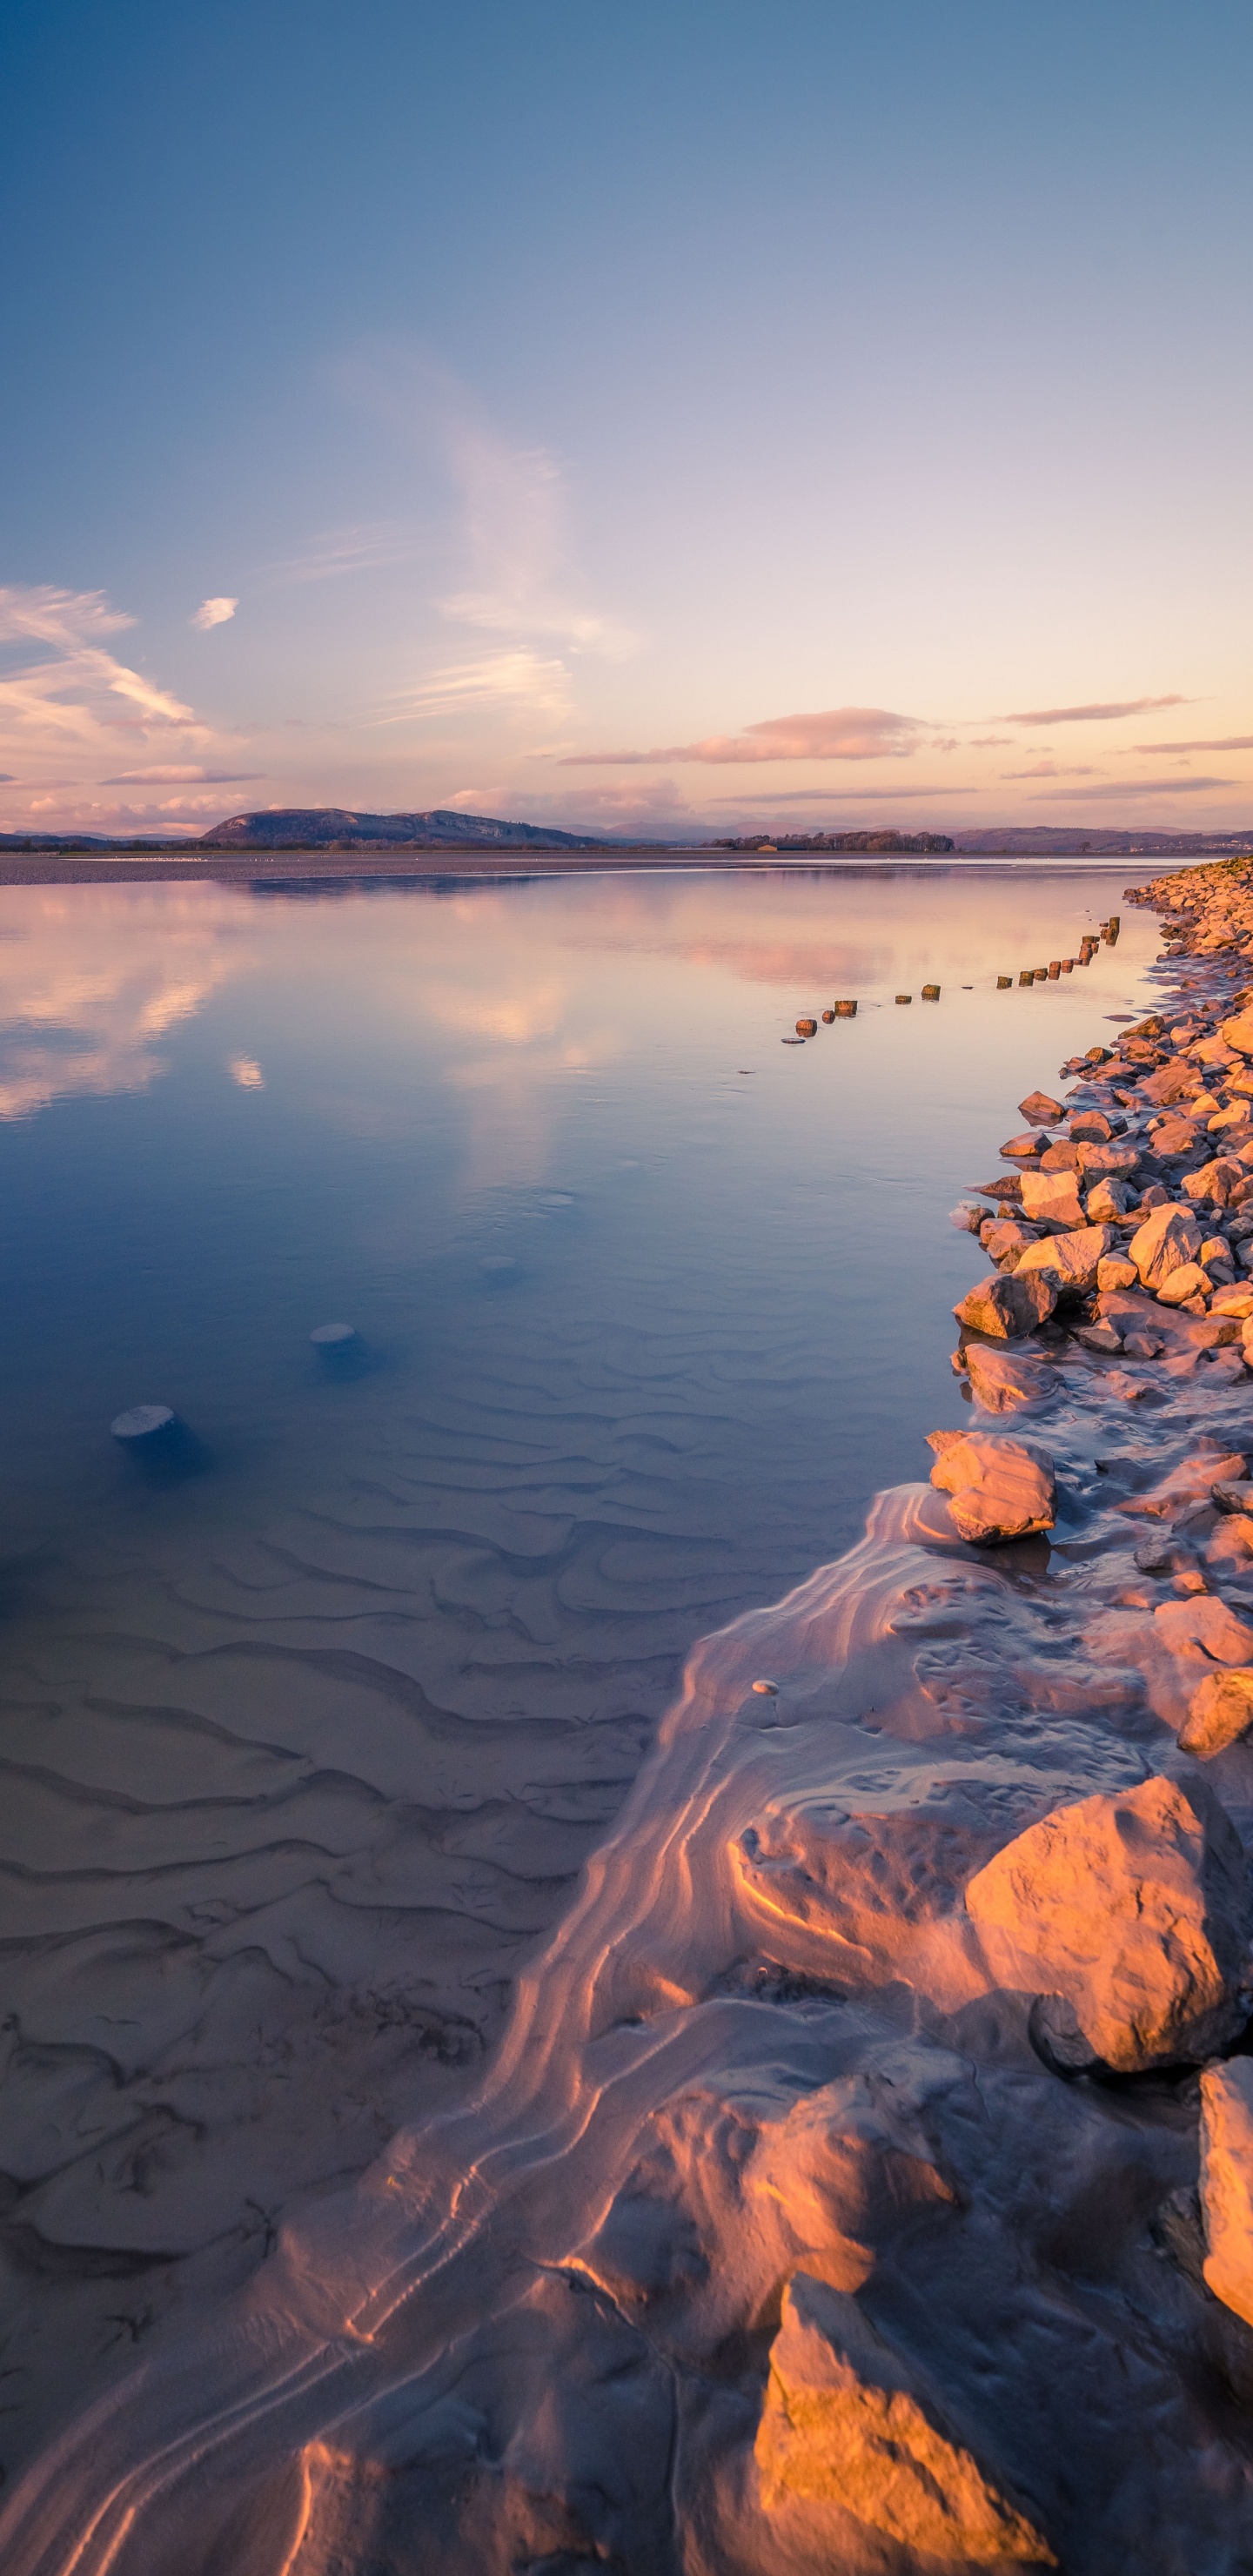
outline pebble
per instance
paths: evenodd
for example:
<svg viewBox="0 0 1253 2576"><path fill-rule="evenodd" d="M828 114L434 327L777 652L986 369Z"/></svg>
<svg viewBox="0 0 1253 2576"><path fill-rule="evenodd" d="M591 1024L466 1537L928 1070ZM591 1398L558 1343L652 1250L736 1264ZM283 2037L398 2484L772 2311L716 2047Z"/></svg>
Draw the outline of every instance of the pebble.
<svg viewBox="0 0 1253 2576"><path fill-rule="evenodd" d="M177 1418L170 1407L159 1404L141 1404L119 1413L110 1423L110 1431L113 1438L125 1446L133 1446L158 1440L174 1428Z"/></svg>
<svg viewBox="0 0 1253 2576"><path fill-rule="evenodd" d="M309 1336L310 1343L316 1348L326 1350L341 1348L357 1339L356 1328L345 1322L339 1321L326 1324L313 1329Z"/></svg>

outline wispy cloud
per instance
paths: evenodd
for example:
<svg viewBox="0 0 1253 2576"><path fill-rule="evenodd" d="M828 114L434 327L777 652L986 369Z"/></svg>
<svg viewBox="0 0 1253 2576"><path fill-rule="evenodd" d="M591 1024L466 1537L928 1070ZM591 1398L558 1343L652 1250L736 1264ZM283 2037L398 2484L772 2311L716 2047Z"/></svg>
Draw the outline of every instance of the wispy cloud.
<svg viewBox="0 0 1253 2576"><path fill-rule="evenodd" d="M151 785L226 784L249 783L263 779L268 773L211 770L199 765L168 764L151 766L114 773L98 782L102 785Z"/></svg>
<svg viewBox="0 0 1253 2576"><path fill-rule="evenodd" d="M430 532L414 521L388 520L356 523L315 535L298 554L270 562L258 568L257 580L264 586L316 582L397 566L412 560L430 546Z"/></svg>
<svg viewBox="0 0 1253 2576"><path fill-rule="evenodd" d="M1078 789L1049 789L1041 791L1041 800L1058 798L1086 803L1094 799L1119 801L1138 795L1156 797L1166 794L1188 794L1238 786L1247 788L1248 783L1225 777L1200 776L1181 778L1158 778L1119 780Z"/></svg>
<svg viewBox="0 0 1253 2576"><path fill-rule="evenodd" d="M1207 740L1194 740L1157 743L1138 743L1129 748L1128 756L1135 754L1176 755L1200 752L1225 752L1253 749L1253 735L1239 737L1230 737Z"/></svg>
<svg viewBox="0 0 1253 2576"><path fill-rule="evenodd" d="M1142 697L1132 701L1093 703L1057 708L1015 712L1004 716L998 721L1035 726L1080 722L1111 721L1142 713L1190 702L1178 693L1155 697Z"/></svg>
<svg viewBox="0 0 1253 2576"><path fill-rule="evenodd" d="M800 760L866 760L912 754L928 730L917 720L876 708L848 707L761 721L732 736L710 736L696 742L642 751L600 751L565 755L563 766L653 765L683 762L722 765Z"/></svg>
<svg viewBox="0 0 1253 2576"><path fill-rule="evenodd" d="M94 792L103 784L210 786L219 781L219 769L238 779L239 743L217 739L189 706L111 650L113 639L135 622L98 592L73 592L50 585L14 585L0 590L0 749L6 822L63 822L107 830L139 818L115 800L103 808ZM195 819L196 799L166 798L156 812L163 818ZM156 762L142 761L149 744L167 756ZM119 757L128 763L125 773L115 771Z"/></svg>
<svg viewBox="0 0 1253 2576"><path fill-rule="evenodd" d="M372 719L377 724L388 724L453 713L473 706L494 706L553 716L565 716L569 705L569 675L562 661L519 648L439 667L408 688L393 693Z"/></svg>
<svg viewBox="0 0 1253 2576"><path fill-rule="evenodd" d="M1101 774L1090 766L1060 766L1050 760L1042 760L1023 768L998 774L1004 780L1013 781L1052 777L1091 777Z"/></svg>
<svg viewBox="0 0 1253 2576"><path fill-rule="evenodd" d="M192 625L202 631L208 631L233 619L239 604L238 597L216 596L206 598L195 612L191 620Z"/></svg>

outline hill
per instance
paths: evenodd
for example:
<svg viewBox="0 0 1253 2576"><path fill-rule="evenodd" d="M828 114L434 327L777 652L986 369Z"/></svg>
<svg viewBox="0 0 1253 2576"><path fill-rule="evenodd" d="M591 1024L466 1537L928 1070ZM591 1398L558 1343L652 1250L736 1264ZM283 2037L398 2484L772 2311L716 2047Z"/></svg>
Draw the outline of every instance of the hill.
<svg viewBox="0 0 1253 2576"><path fill-rule="evenodd" d="M331 809L271 809L229 817L201 837L201 846L260 849L313 848L361 849L382 845L424 848L500 845L584 850L606 845L591 837L545 827L443 809L420 812L382 814Z"/></svg>

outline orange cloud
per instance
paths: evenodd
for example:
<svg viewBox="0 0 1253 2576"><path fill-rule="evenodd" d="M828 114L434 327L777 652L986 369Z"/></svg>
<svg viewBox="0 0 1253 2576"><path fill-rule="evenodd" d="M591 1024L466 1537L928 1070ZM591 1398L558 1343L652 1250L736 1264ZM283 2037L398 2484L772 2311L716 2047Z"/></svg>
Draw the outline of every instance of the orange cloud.
<svg viewBox="0 0 1253 2576"><path fill-rule="evenodd" d="M733 736L712 736L693 743L641 751L604 751L567 755L561 765L647 765L686 761L714 765L800 760L862 760L911 754L927 729L917 720L877 708L847 707L762 721Z"/></svg>
<svg viewBox="0 0 1253 2576"><path fill-rule="evenodd" d="M1189 702L1178 693L1159 697L1143 697L1134 701L1098 703L1031 711L1020 711L1001 717L998 721L1032 725L1049 725L1061 723L1116 720L1131 715Z"/></svg>

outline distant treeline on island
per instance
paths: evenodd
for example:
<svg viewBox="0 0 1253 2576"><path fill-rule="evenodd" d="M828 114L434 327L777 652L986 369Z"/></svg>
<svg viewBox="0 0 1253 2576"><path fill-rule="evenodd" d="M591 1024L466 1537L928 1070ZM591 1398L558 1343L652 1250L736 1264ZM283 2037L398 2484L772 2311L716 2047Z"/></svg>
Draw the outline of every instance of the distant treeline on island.
<svg viewBox="0 0 1253 2576"><path fill-rule="evenodd" d="M721 839L710 843L709 847L740 853L768 850L781 852L840 852L928 854L951 852L955 846L953 839L944 835L923 832L911 835L889 829L876 831L771 835L762 833L740 838Z"/></svg>

